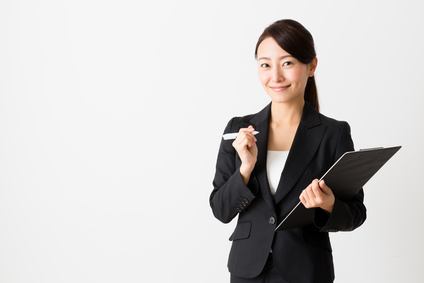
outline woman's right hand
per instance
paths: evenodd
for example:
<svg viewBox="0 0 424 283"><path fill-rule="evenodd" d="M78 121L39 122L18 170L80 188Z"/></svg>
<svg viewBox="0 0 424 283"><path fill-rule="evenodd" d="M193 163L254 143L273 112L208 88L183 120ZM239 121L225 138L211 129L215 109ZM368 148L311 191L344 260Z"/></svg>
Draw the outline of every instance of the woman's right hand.
<svg viewBox="0 0 424 283"><path fill-rule="evenodd" d="M242 163L240 168L240 172L244 183L247 185L250 178L251 173L256 163L258 151L256 143L257 139L253 134L254 129L251 125L247 128L241 128L238 133L237 137L232 144L236 150L240 158Z"/></svg>

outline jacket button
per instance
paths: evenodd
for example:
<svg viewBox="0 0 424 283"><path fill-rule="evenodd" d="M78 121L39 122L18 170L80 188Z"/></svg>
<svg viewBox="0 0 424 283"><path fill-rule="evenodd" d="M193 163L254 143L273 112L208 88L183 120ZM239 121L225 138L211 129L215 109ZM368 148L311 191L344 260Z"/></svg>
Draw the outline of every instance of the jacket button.
<svg viewBox="0 0 424 283"><path fill-rule="evenodd" d="M269 224L272 224L270 225L275 224L275 218L271 216L269 219Z"/></svg>

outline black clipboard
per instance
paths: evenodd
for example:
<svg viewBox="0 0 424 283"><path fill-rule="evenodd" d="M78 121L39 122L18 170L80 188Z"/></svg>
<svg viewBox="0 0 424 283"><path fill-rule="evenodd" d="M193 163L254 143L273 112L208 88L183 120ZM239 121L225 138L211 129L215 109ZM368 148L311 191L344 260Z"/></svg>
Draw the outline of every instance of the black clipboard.
<svg viewBox="0 0 424 283"><path fill-rule="evenodd" d="M352 151L344 153L325 174L321 177L325 182L333 191L334 195L341 200L347 200L355 196L360 190L377 172L402 146L394 146L396 147L364 149L357 151ZM314 209L307 209L300 201L293 209L280 223L276 228L275 231L288 229L305 226L313 223Z"/></svg>

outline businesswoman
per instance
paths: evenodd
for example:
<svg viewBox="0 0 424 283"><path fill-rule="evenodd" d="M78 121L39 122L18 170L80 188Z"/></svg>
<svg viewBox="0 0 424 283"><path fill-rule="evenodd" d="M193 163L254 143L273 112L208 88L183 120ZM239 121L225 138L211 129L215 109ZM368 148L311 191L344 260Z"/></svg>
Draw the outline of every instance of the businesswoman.
<svg viewBox="0 0 424 283"><path fill-rule="evenodd" d="M353 198L347 201L338 199L324 181L318 182L317 178L321 177L342 154L354 149L348 123L335 120L320 114L314 73L318 65L312 35L299 23L292 20L280 20L267 27L257 42L255 54L257 60L259 80L272 101L257 114L231 118L223 133L239 132L235 140L221 140L213 183L214 188L210 196L210 204L216 218L226 224L238 216L236 228L230 238L232 244L228 264L232 282L305 282L333 282L334 276L332 253L328 232L351 231L358 227L365 221L366 215L362 190ZM276 226L300 200L305 207L313 211L314 224L275 232Z"/></svg>

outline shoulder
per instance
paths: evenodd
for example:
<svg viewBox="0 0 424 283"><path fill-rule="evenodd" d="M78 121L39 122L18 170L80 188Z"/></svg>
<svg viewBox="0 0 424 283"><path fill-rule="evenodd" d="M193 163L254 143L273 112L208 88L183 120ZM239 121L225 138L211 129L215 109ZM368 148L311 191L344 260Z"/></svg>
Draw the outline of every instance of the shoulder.
<svg viewBox="0 0 424 283"><path fill-rule="evenodd" d="M336 120L336 119L328 117L322 114L319 114L323 125L327 126L326 127L326 131L325 138L326 142L330 145L335 149L334 156L334 161L338 159L345 152L354 150L354 146L353 141L351 135L351 129L349 124L345 121Z"/></svg>
<svg viewBox="0 0 424 283"><path fill-rule="evenodd" d="M308 102L306 102L302 116L301 123L308 128L312 128L318 126L323 126L331 133L342 131L345 129L350 129L349 125L347 122L334 119L316 111Z"/></svg>
<svg viewBox="0 0 424 283"><path fill-rule="evenodd" d="M256 113L244 115L245 116L236 116L234 117L228 122L226 130L234 132L238 132L240 128L248 127L250 125L255 126L264 120L269 119L271 104L266 105L263 109Z"/></svg>
<svg viewBox="0 0 424 283"><path fill-rule="evenodd" d="M233 131L237 131L242 127L248 127L251 120L254 116L256 114L248 114L250 115L240 116L236 116L232 118L231 119L228 123L227 128L231 129Z"/></svg>
<svg viewBox="0 0 424 283"><path fill-rule="evenodd" d="M320 113L318 113L319 116L323 125L327 126L328 128L336 131L349 130L350 130L350 127L347 121L337 120L333 118L326 116Z"/></svg>

